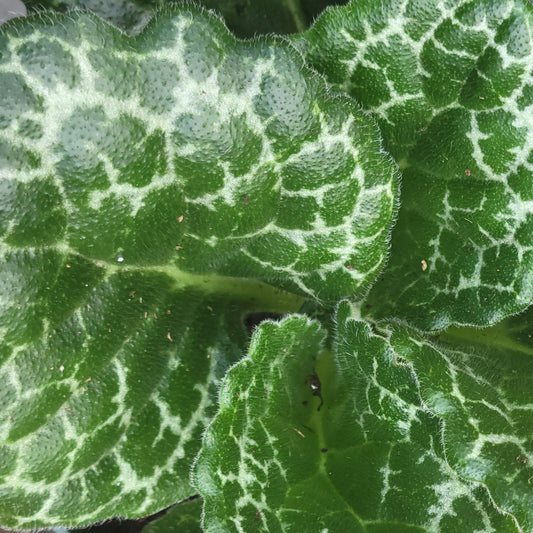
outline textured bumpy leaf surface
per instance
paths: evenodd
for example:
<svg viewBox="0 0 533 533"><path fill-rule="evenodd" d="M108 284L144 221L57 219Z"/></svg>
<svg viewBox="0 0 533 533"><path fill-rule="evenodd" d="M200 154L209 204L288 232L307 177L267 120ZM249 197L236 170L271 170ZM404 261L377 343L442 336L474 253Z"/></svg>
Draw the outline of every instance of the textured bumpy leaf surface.
<svg viewBox="0 0 533 533"><path fill-rule="evenodd" d="M130 39L95 17L80 12L48 19L29 17L7 23L0 34L0 341L0 518L4 525L16 528L85 523L115 515L134 516L148 514L193 494L187 475L212 403L210 393L227 366L236 360L243 347L242 315L247 311L296 311L305 297L334 302L339 294L363 292L382 266L395 202L396 183L394 166L380 150L377 130L348 98L329 98L324 82L304 69L300 56L285 44L272 40L238 43L217 19L194 7L160 15L140 37ZM281 292L290 288L302 296Z"/></svg>
<svg viewBox="0 0 533 533"><path fill-rule="evenodd" d="M88 10L131 35L137 35L148 23L153 16L155 11L155 4L148 2L137 2L125 0L26 0L25 5L27 6L29 13L35 12L42 13L47 10L53 10L59 12L65 12L76 9Z"/></svg>
<svg viewBox="0 0 533 533"><path fill-rule="evenodd" d="M294 38L307 60L331 82L352 95L377 118L387 147L403 169L402 206L393 242L390 264L368 299L374 316L402 315L424 329L441 329L452 323L489 325L528 306L533 298L533 42L533 7L525 0L355 0L344 7L329 10L308 33Z"/></svg>
<svg viewBox="0 0 533 533"><path fill-rule="evenodd" d="M142 533L202 533L202 529L200 525L200 521L202 508L202 500L198 498L190 501L181 503L175 506L171 509L162 517L152 522L143 529Z"/></svg>
<svg viewBox="0 0 533 533"><path fill-rule="evenodd" d="M338 310L334 357L329 351L320 352L324 334L317 323L301 317L290 317L279 323L263 323L252 337L249 357L229 370L220 393L220 410L207 431L201 453L195 467L195 483L205 500L203 527L208 532L288 531L369 533L488 532L517 531L515 523L492 507L486 488L463 482L447 463L442 446L440 420L429 413L420 402L417 383L409 366L401 363L385 338L373 334L367 324L354 318L349 304L343 303Z"/></svg>
<svg viewBox="0 0 533 533"><path fill-rule="evenodd" d="M288 34L303 30L310 25L314 18L328 6L346 3L346 0L270 0L266 2L254 0L196 0L196 4L212 10L221 15L230 30L240 37L252 37L256 35L269 33ZM27 7L34 10L52 9L58 11L67 11L73 9L85 9L89 10L132 35L138 34L158 9L173 4L187 4L190 0L32 0L26 0Z"/></svg>
<svg viewBox="0 0 533 533"><path fill-rule="evenodd" d="M444 421L444 443L449 463L464 479L483 482L489 489L492 497L497 505L517 518L524 531L533 532L533 312L529 311L521 316L488 330L473 330L457 329L444 334L438 345L427 341L411 330L398 326L393 329L391 344L400 356L404 357L412 363L420 384L421 397L429 409Z"/></svg>

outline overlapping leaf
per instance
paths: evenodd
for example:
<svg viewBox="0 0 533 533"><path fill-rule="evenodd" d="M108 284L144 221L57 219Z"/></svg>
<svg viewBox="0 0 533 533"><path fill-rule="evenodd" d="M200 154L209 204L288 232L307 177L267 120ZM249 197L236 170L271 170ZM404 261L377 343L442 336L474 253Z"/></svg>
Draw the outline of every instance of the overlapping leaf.
<svg viewBox="0 0 533 533"><path fill-rule="evenodd" d="M449 463L464 479L486 483L497 506L517 517L524 531L533 531L533 312L529 311L522 317L513 319L491 330L470 330L458 329L444 334L438 345L430 342L409 329L398 326L394 327L390 343L398 353L412 363L419 381L422 399L431 411L445 422L444 443Z"/></svg>
<svg viewBox="0 0 533 533"><path fill-rule="evenodd" d="M310 533L328 531L373 532L493 532L518 531L513 520L500 514L490 503L486 488L463 482L447 463L441 443L439 419L432 416L421 404L416 383L409 366L401 363L385 338L373 334L367 324L354 318L349 304L343 303L338 311L335 358L327 351L320 353L324 334L317 323L298 317L290 317L279 323L263 323L253 335L249 356L229 371L221 389L219 412L207 431L202 450L195 467L195 482L205 500L203 525L206 532L259 531L301 531L303 526Z"/></svg>
<svg viewBox="0 0 533 533"><path fill-rule="evenodd" d="M230 30L240 37L250 37L260 34L288 34L304 30L310 25L314 18L328 6L345 3L346 0L272 0L265 2L254 0L197 0L197 4L212 10L221 15ZM26 5L33 10L52 9L58 11L67 11L73 9L87 9L132 35L138 34L151 18L155 12L167 6L180 3L186 4L189 0L26 0Z"/></svg>
<svg viewBox="0 0 533 533"><path fill-rule="evenodd" d="M303 67L300 56L284 43L273 40L237 42L219 20L194 7L162 15L139 38L129 38L91 15L75 12L68 16L28 17L7 23L0 34L0 391L0 514L3 524L17 528L93 522L113 515L136 516L150 513L193 494L186 475L211 408L211 392L227 366L236 360L243 347L242 315L248 311L295 311L305 297L332 302L341 294L361 294L372 281L383 263L396 198L395 169L381 150L376 127L346 98L330 98L324 82ZM280 291L291 288L301 296Z"/></svg>
<svg viewBox="0 0 533 533"><path fill-rule="evenodd" d="M345 294L360 294L374 279L383 263L394 209L396 186L393 166L380 150L376 129L347 98L329 98L325 84L303 68L299 56L284 45L269 42L237 43L219 21L198 13L196 23L189 16L163 17L134 42L85 14L47 26L35 27L35 20L12 25L1 68L2 107L0 143L6 198L4 241L14 247L48 245L60 241L83 254L113 263L123 258L125 265L153 265L170 263L185 271L257 278L317 299L332 301ZM44 69L41 57L48 58Z"/></svg>
<svg viewBox="0 0 533 533"><path fill-rule="evenodd" d="M403 168L402 207L394 236L390 265L368 299L374 316L404 316L421 328L440 329L451 323L489 325L528 306L533 299L533 209L532 205L533 173L533 8L526 0L380 0L356 0L341 8L329 10L308 32L293 39L303 51L307 61L325 75L329 81L352 95L377 118L385 144Z"/></svg>
<svg viewBox="0 0 533 533"><path fill-rule="evenodd" d="M155 520L144 528L142 533L201 533L202 531L200 524L200 520L202 508L202 500L198 498L190 501L180 503L172 508L163 516Z"/></svg>
<svg viewBox="0 0 533 533"><path fill-rule="evenodd" d="M30 13L35 12L42 13L51 10L59 12L67 12L75 9L88 10L131 35L138 35L151 19L154 15L155 7L154 3L144 2L136 2L128 0L25 0L25 3Z"/></svg>

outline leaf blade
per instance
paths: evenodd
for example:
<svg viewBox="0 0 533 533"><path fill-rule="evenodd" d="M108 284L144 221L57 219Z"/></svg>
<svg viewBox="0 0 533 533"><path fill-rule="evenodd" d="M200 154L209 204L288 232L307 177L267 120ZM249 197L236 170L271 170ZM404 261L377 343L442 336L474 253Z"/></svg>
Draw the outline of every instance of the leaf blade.
<svg viewBox="0 0 533 533"><path fill-rule="evenodd" d="M356 319L349 304L342 302L337 314L336 356L327 351L317 356L323 334L316 324L303 317L290 317L277 324L262 324L254 334L249 357L228 371L221 391L219 412L207 430L194 472L194 482L204 499L204 530L209 531L237 531L253 529L264 531L296 530L305 521L310 532L330 530L368 531L453 531L460 527L474 531L517 531L513 520L500 514L491 506L486 489L465 484L448 465L441 445L439 421L429 413L420 402L416 383L409 367L398 363L386 339L371 332L368 324ZM323 403L316 397L317 381L309 378L318 375Z"/></svg>
<svg viewBox="0 0 533 533"><path fill-rule="evenodd" d="M531 30L533 11L528 1L462 2L385 0L380 2L355 2L326 12L306 34L292 38L310 63L332 83L356 98L378 120L386 147L397 160L403 172L402 208L392 241L392 253L388 268L369 296L370 314L379 318L401 316L420 328L440 330L451 324L490 325L529 306L532 296L532 261L527 236L531 233L530 205L532 126L529 120L531 101L530 80L533 49Z"/></svg>
<svg viewBox="0 0 533 533"><path fill-rule="evenodd" d="M488 330L477 331L457 329L442 336L438 343L424 339L407 328L396 328L391 337L391 343L400 355L412 363L420 385L421 396L429 410L444 421L443 437L447 452L447 458L453 468L465 479L484 483L489 489L496 504L506 512L512 513L526 532L533 529L531 477L533 470L529 463L533 448L531 393L531 377L533 373L533 363L530 337L531 311L519 317L509 319L504 323Z"/></svg>
<svg viewBox="0 0 533 533"><path fill-rule="evenodd" d="M396 200L397 181L394 166L380 150L378 130L348 98L331 98L323 81L305 69L297 51L275 38L241 43L231 36L220 20L198 8L188 7L162 14L139 36L131 39L94 16L79 12L15 20L2 27L0 37L0 222L1 412L0 446L6 461L1 470L2 519L8 527L77 526L117 515L138 517L193 495L187 472L200 444L201 433L213 410L213 392L226 368L238 359L245 344L243 316L254 311L295 312L307 297L332 303L340 292L365 292L384 261ZM316 172L316 159L341 152L351 163L328 176ZM361 206L370 196L386 215L368 222ZM313 169L315 181L310 191L298 180ZM341 194L352 177L358 185L349 196ZM334 220L323 221L321 213L334 213ZM306 203L312 200L314 209L310 221Z"/></svg>

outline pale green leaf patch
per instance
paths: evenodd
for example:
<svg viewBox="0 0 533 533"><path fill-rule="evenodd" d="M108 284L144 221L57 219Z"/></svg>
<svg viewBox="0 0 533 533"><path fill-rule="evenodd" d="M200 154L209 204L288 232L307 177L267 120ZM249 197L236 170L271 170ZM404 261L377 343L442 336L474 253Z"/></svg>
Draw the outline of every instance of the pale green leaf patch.
<svg viewBox="0 0 533 533"><path fill-rule="evenodd" d="M296 35L293 40L303 52L306 60L332 83L356 98L378 121L387 148L403 169L402 206L393 238L390 264L368 299L373 317L401 316L423 329L442 329L452 324L490 325L527 307L533 298L533 250L531 240L533 229L532 185L533 181L533 7L525 0L422 1L414 0L353 1L340 8L328 10L307 33Z"/></svg>
<svg viewBox="0 0 533 533"><path fill-rule="evenodd" d="M318 324L304 317L291 316L278 323L265 322L254 332L248 357L229 370L220 393L220 410L205 434L202 450L196 462L194 481L205 501L203 527L206 532L299 531L303 527L310 532L338 531L397 532L517 531L514 521L493 508L485 487L464 482L448 465L441 442L439 419L432 416L420 401L417 383L408 364L403 364L386 339L373 333L368 324L357 319L348 303L341 303L336 317L337 329L333 352L323 349L324 332Z"/></svg>

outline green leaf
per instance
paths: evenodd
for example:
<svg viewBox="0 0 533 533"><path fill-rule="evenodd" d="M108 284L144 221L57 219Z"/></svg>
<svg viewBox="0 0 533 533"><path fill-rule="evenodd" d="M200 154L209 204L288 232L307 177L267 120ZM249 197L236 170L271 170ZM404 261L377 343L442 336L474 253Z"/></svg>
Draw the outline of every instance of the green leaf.
<svg viewBox="0 0 533 533"><path fill-rule="evenodd" d="M293 38L309 63L335 85L353 96L377 119L384 137L384 145L398 161L403 171L402 206L393 238L390 264L368 299L371 315L379 317L402 316L423 329L444 329L449 323L489 325L526 308L533 299L533 206L532 202L533 140L533 36L533 8L526 0L423 0L354 0L345 7L328 10L307 33Z"/></svg>
<svg viewBox="0 0 533 533"><path fill-rule="evenodd" d="M230 30L239 37L244 38L266 33L289 34L304 30L310 25L314 18L328 6L345 3L346 0L273 0L262 2L255 0L197 0L197 4L214 11L222 17ZM137 35L148 22L156 11L167 6L178 3L187 4L188 0L109 0L27 0L25 3L30 10L40 11L44 9L51 9L62 12L74 9L87 9L130 34Z"/></svg>
<svg viewBox="0 0 533 533"><path fill-rule="evenodd" d="M426 406L445 423L443 432L447 458L451 465L463 479L482 482L489 488L492 498L500 508L516 517L524 531L533 531L533 342L531 338L533 331L533 312L529 311L521 317L510 319L505 323L486 330L453 329L442 335L438 344L423 338L412 330L399 326L394 327L390 343L400 355L412 363L420 385L421 396Z"/></svg>
<svg viewBox="0 0 533 533"><path fill-rule="evenodd" d="M201 513L202 509L202 501L199 497L192 500L179 503L166 512L161 518L155 520L143 529L141 533L201 533L202 531L200 524Z"/></svg>
<svg viewBox="0 0 533 533"><path fill-rule="evenodd" d="M448 465L441 442L439 420L431 415L420 402L417 384L409 366L400 362L385 338L373 334L368 325L354 317L349 304L342 303L336 316L337 328L334 356L329 350L321 350L325 334L318 324L302 317L292 316L279 323L265 322L254 332L248 357L229 370L220 391L219 412L207 430L194 472L194 481L204 499L204 528L206 532L261 531L301 531L304 524L306 532L340 531L382 533L482 531L491 532L518 531L513 520L500 514L491 504L485 487L464 482Z"/></svg>
<svg viewBox="0 0 533 533"><path fill-rule="evenodd" d="M57 19L53 25L39 24L37 20L8 25L1 68L0 162L4 169L5 204L0 227L6 247L63 246L91 258L122 265L155 266L168 263L188 272L255 278L331 304L344 295L363 295L383 265L395 205L397 184L394 167L380 150L377 129L348 98L330 97L322 80L304 68L299 55L280 41L237 42L218 20L193 8L162 16L135 41L83 13Z"/></svg>
<svg viewBox="0 0 533 533"><path fill-rule="evenodd" d="M212 415L217 384L229 365L239 359L246 340L245 333L239 326L242 308L221 297L179 287L166 275L137 272L108 273L79 258L71 257L54 271L56 277L49 293L33 299L32 323L37 337L24 343L9 342L7 333L2 344L0 373L2 418L0 428L0 515L5 526L16 528L57 525L80 526L117 515L137 517L146 515L195 493L189 484L189 467L198 449L203 430ZM25 259L32 260L32 269L17 267L15 277L50 269L51 256L33 254ZM79 279L87 281L86 294L77 294Z"/></svg>
<svg viewBox="0 0 533 533"><path fill-rule="evenodd" d="M44 10L52 10L63 13L77 9L88 10L129 34L130 35L138 35L151 19L157 7L148 1L138 2L124 0L24 0L29 13L35 12L40 13Z"/></svg>
<svg viewBox="0 0 533 533"><path fill-rule="evenodd" d="M131 39L93 16L74 11L69 16L31 17L8 22L0 32L0 408L0 514L4 525L15 528L61 525L77 526L117 515L137 518L195 494L188 481L188 467L199 449L201 433L212 412L212 393L226 368L237 360L245 344L242 316L253 311L295 312L306 298L332 303L342 294L362 295L383 265L395 205L397 184L394 166L381 150L376 126L347 98L331 97L323 80L304 67L300 55L284 42L273 39L238 42L216 18L192 6L162 14L140 36Z"/></svg>

